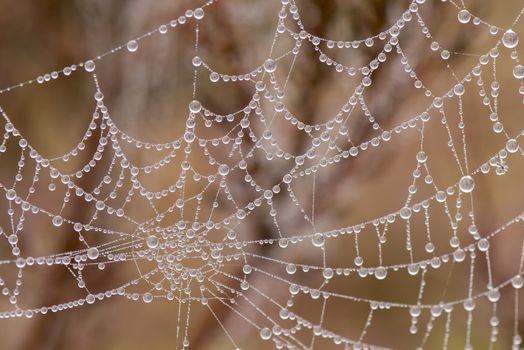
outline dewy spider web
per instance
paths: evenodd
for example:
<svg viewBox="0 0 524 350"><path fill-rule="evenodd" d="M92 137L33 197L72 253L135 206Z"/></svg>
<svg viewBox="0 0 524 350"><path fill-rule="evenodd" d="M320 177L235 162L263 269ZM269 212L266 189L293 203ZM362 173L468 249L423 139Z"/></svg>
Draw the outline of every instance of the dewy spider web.
<svg viewBox="0 0 524 350"><path fill-rule="evenodd" d="M511 227L522 231L523 208L516 208L517 214L490 232L481 232L476 226L474 195L478 189L478 179L492 174L503 175L511 171L508 162L521 162L524 153L519 144L524 131L509 133L497 113L500 85L497 80L497 61L508 54L515 63L509 68L517 82L524 77L517 53L518 34L513 31L523 12L519 13L510 28L498 28L471 14L464 6L450 1L461 24L473 23L497 39L493 47L478 56L477 63L464 76L457 76L448 63L447 68L456 80L443 95L437 95L420 80L403 48L401 34L406 27L416 28L446 63L452 53L435 42L419 11L426 1L413 1L390 28L374 36L357 41L338 41L316 37L305 29L294 0L282 0L272 48L258 67L242 75L228 75L216 71L197 55L191 60L196 76L183 135L173 141L159 144L141 141L123 132L112 119L97 77L96 64L117 51L138 51L142 40L152 40L182 26L194 26L196 35L195 49L198 54L199 22L204 21L204 11L213 11L213 1L97 57L2 90L1 95L26 86L87 72L94 80L94 113L81 142L61 157L46 158L25 139L5 109L1 109L5 131L0 153L14 152L19 157L13 181L0 183L6 200L8 220L2 220L0 230L13 255L3 257L0 264L16 276L12 279L0 275L4 310L0 312L0 318L34 317L120 297L147 303L163 298L178 304L177 348L191 348L190 337L192 310L203 307L212 314L234 348L253 348L236 340L237 334L222 320L216 308L226 309L258 332L265 348L332 348L353 349L393 347L385 338L371 345L366 337L383 314L394 313L395 317L407 319L406 334L423 348L431 337L439 339L441 348L451 346L453 336L464 337L465 348L471 348L476 327L490 326L492 332L484 336L491 347L501 339L497 307L501 302L514 303L513 348L520 348L518 292L523 285L524 246L518 266L505 279L493 282L490 241L506 235ZM404 201L396 211L344 227L321 228L315 217L315 191L306 202L293 186L305 180L313 181L325 171L352 161L367 151L378 152L382 146L409 130L419 131L420 149L413 160L413 176ZM297 57L305 45L313 46L320 63L358 82L334 116L322 123L308 126L285 105L286 87ZM394 56L399 58L404 72L429 101L428 106L393 128L384 128L372 114L363 95L372 84L373 74ZM495 132L505 137L495 153L481 165L468 163L463 100L467 94L480 96ZM253 88L250 102L243 108L227 115L216 114L198 101L197 71L207 70L210 82L250 82ZM66 269L76 279L78 293L56 305L31 305L38 290L25 291L27 271L54 266ZM84 246L80 249L29 257L20 246L26 221L45 218L56 231L65 227ZM439 126L430 122L437 119L446 132L449 150L461 175L448 184L435 182L429 167L431 156L425 147L424 136ZM390 299L351 295L340 285L355 279L377 279L382 284L403 274L416 281L415 298L398 302L398 292ZM429 276L438 269L457 269L464 264L466 293L456 297L425 298L428 291L436 287ZM326 324L333 299L350 303L348 309L364 308L367 316L357 330L345 333ZM89 276L103 273L108 266L132 264L137 274L120 284L104 290L91 290ZM292 155L275 137L275 128L284 122L306 136L308 148ZM334 50L359 50L379 46L378 55L358 68L337 61L329 55ZM250 162L261 155L279 171L278 181L264 185L251 174ZM268 217L275 235L262 239L251 239L245 234L252 216L262 214ZM351 137L351 121L360 118L368 122L374 133L367 141L355 143ZM170 186L159 190L150 189L148 180L169 166L176 175ZM68 202L83 202L91 220L80 222L67 215ZM72 172L65 165L81 155L91 141L96 145L88 162ZM107 166L100 183L92 189L82 188L82 179L101 166ZM294 209L306 224L295 231L280 228ZM330 251L341 244L351 257L350 261L329 263ZM303 250L314 259L306 260L298 254L265 254L264 246L277 246L280 252ZM139 166L130 155L134 149L148 150L151 162ZM62 203L41 203L37 197L44 191L60 193ZM478 308L492 308L491 320L473 320ZM448 232L433 232L434 220L449 220ZM282 54L275 54L277 44L285 38L294 44ZM292 207L279 208L275 202L278 197L291 199ZM321 312L316 315L298 306L301 299ZM378 250L364 249L370 236L378 240ZM395 225L403 227L403 236L387 236ZM415 199L419 188L432 189L426 198ZM488 282L476 277L479 269L487 270ZM388 263L388 248L392 250L398 263ZM405 241L402 252L389 242ZM437 236L444 236L448 245L436 245ZM196 164L194 157L205 157L207 165ZM271 280L278 292L263 287ZM285 80L279 80L278 70L284 71ZM128 207L139 206L141 216ZM248 194L239 201L238 190ZM524 94L524 84L515 94Z"/></svg>

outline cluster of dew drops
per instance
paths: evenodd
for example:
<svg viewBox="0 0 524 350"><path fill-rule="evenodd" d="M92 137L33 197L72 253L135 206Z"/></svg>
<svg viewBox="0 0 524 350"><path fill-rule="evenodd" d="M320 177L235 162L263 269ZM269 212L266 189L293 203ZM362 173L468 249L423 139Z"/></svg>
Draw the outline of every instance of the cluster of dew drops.
<svg viewBox="0 0 524 350"><path fill-rule="evenodd" d="M186 19L192 17L200 21L204 16L204 11L201 7L194 10L187 10L185 15L167 24L162 25L156 30L163 35L168 31L169 26L174 27L178 24L184 24ZM516 48L519 42L519 37L511 28L503 33L501 41L506 48L512 49ZM458 185L461 192L466 193L473 192L476 183L471 175L465 175L460 178ZM472 15L468 10L463 9L458 12L458 21L464 24L472 21ZM131 54L138 51L141 37L128 41L125 47ZM321 233L316 233L311 237L314 247L323 247L325 243L325 235ZM272 59L266 59L262 68L269 73L275 72L278 64ZM260 339L267 340L271 339L275 331L265 327L259 330ZM518 64L513 67L513 76L517 79L524 79L524 66ZM511 154L518 150L519 145L516 139L509 139L505 147ZM97 247L89 247L86 253L88 259L95 260L99 257L99 251ZM149 236L146 240L147 247L153 249L160 245L157 236ZM95 60L87 60L81 64L87 72L94 72L96 67ZM524 279L518 274L511 281L512 286L517 289L524 287ZM192 101L189 105L190 113L198 113L202 109L199 101ZM377 279L385 279L387 274L386 268L380 267L373 272ZM488 300L497 301L500 297L498 290L493 289L488 292ZM399 210L400 218L407 219L411 214L411 209L406 207ZM64 219L60 216L54 216L51 221L56 228L62 225ZM474 310L475 305L473 300L469 299L464 302L464 308L468 311ZM454 86L454 94L461 96L464 92L464 87L461 83ZM409 314L415 319L420 315L421 311L419 307L412 307ZM209 76L210 81L217 82L222 77L219 73L212 71ZM432 315L440 315L444 306L436 305L431 308ZM333 276L333 269L327 267L322 273L327 280ZM488 240L480 240L479 249L483 251L487 250L489 246ZM224 176L230 171L226 164L219 166L219 173ZM153 299L153 295L146 292L143 296L143 301L149 304ZM26 259L18 258L16 262L17 267L21 268L26 265ZM9 200L15 199L16 193L12 190L8 190L6 195ZM64 68L63 73L68 76L77 66L73 66ZM203 62L197 55L192 62L194 66L200 66ZM90 304L94 302L96 297L90 294L86 297L86 301ZM294 273L296 266L290 265L286 266L287 273ZM48 76L43 76L35 79L39 83L49 80ZM425 154L419 154L417 159L420 163L425 161ZM245 274L250 273L250 266L245 264L244 269ZM515 336L513 343L518 345L522 340ZM490 28L491 33L496 34L498 30L495 26ZM10 243L15 243L16 236L9 236ZM49 77L55 79L59 74L54 71ZM359 256L355 263L360 266L363 262ZM446 59L450 54L443 51L441 56ZM194 134L184 136L194 138ZM441 104L442 100L433 103ZM512 58L516 58L516 54L512 54ZM491 321L492 324L498 321ZM456 257L460 259L464 257Z"/></svg>

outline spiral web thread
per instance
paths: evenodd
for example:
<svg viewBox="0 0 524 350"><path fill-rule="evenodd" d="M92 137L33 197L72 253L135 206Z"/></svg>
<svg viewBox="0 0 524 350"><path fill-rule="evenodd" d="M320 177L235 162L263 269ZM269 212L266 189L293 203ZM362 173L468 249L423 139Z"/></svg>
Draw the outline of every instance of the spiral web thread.
<svg viewBox="0 0 524 350"><path fill-rule="evenodd" d="M366 334L373 326L377 314L395 312L408 320L406 333L423 347L431 336L440 338L442 347L447 348L456 328L465 327L465 346L470 349L475 322L492 327L485 340L492 346L498 341L499 323L496 307L505 297L515 304L513 347L520 347L518 293L523 284L524 251L510 278L494 283L491 276L490 241L506 234L510 227L522 229L523 211L490 232L480 232L475 225L474 197L478 178L492 174L503 175L511 171L507 161L521 162L524 153L519 145L524 130L509 134L497 114L498 100L497 59L508 55L514 63L510 68L516 82L524 77L517 53L518 35L510 28L498 28L471 14L462 4L449 1L462 25L477 25L498 40L489 51L475 55L479 61L461 78L447 65L456 82L442 95L435 95L417 76L402 45L402 30L415 27L446 63L451 53L433 39L420 11L425 1L413 1L390 28L372 37L346 42L320 38L306 31L293 0L283 0L272 46L267 56L255 70L237 76L218 73L196 54L192 61L195 72L193 99L189 104L184 134L175 141L158 144L141 141L122 131L112 119L97 77L96 64L107 56L126 49L131 54L140 49L140 42L168 34L181 26L194 26L196 35L195 49L198 54L198 23L204 20L204 12L213 10L213 1L95 58L1 90L2 95L30 84L42 84L74 74L90 74L94 82L94 114L81 142L61 157L46 158L25 139L3 108L4 132L0 153L13 152L19 155L18 168L12 183L0 183L9 209L0 229L13 254L0 261L1 266L15 271L16 279L0 278L4 306L0 318L28 317L80 307L118 297L146 303L163 298L178 304L177 348L191 348L190 337L192 309L208 309L230 341L232 348L250 348L237 342L236 337L213 308L226 308L259 333L267 348L312 349L321 337L332 348L352 349L389 347L387 341L374 345L366 342ZM408 130L419 132L420 150L413 161L414 170L404 203L393 212L345 227L319 229L315 223L314 196L319 189L311 193L312 209L306 207L300 194L294 191L294 183L306 179L314 182L318 174L380 148ZM309 126L293 115L284 104L286 85L302 46L311 45L319 55L319 63L358 82L336 114L324 123ZM424 109L390 129L383 129L368 108L363 94L372 84L373 73L393 56L400 58L402 70L429 101ZM494 131L502 137L496 153L482 164L468 164L463 100L469 91L482 99ZM24 297L37 290L24 290L26 271L56 266L68 270L77 282L79 295L55 305L26 305ZM252 100L242 109L227 115L216 114L198 101L197 71L208 71L210 82L252 82ZM36 217L45 219L53 227L69 230L85 248L32 257L19 248L25 223ZM417 297L409 302L378 300L338 292L333 280L376 279L382 283L402 274L418 281ZM437 126L429 121L440 118L447 133L449 150L461 175L450 184L438 183L432 179L423 136ZM460 298L425 301L425 292L431 287L431 271L462 264L468 270L467 293ZM331 300L340 299L367 308L367 316L354 337L332 330L325 323ZM102 274L109 265L126 263L135 266L137 276L108 290L91 290L87 274ZM305 134L310 148L297 154L288 153L274 136L276 119ZM261 153L270 166L276 161L283 170L277 182L263 187L250 173L249 162ZM379 46L381 53L361 67L348 66L329 57L330 50L357 50ZM270 218L276 237L250 240L242 226L258 211ZM290 214L274 206L276 196L288 198L307 226L297 232L282 231L280 223ZM152 178L162 169L174 165L180 170L172 185L161 190L150 190L143 179ZM266 255L263 246L278 246L277 250L304 249L319 258L317 264L303 263L290 256ZM352 143L350 121L359 118L369 123L375 134L361 144ZM72 172L61 171L61 165L81 156L90 141L97 145L90 162ZM81 223L67 216L68 202L83 201L92 219ZM103 162L108 161L104 176L94 189L81 188L80 181ZM343 244L351 258L343 265L330 265L328 258L334 244ZM394 252L405 262L389 265L383 256L393 240L405 241L403 250ZM127 155L126 148L145 149L152 154L149 165L137 165ZM448 232L432 232L432 212L450 220ZM321 312L317 318L294 306L297 298L305 298ZM37 203L38 194L47 191L61 193L62 203ZM378 249L368 258L369 250L362 251L362 240L370 235L378 239ZM474 320L479 305L492 308L491 320ZM295 45L279 56L273 50L284 37ZM136 202L143 207L144 218L131 216L126 209ZM249 201L244 203L236 199L235 185L252 194ZM227 131L216 137L206 138L206 131L215 129L217 124L226 125ZM191 159L196 152L207 160L207 170L200 170ZM433 194L419 201L413 200L418 188L427 186ZM387 238L389 226L402 225L403 236ZM444 235L449 244L439 250L433 240L435 235ZM262 285L270 279L280 290L275 297ZM422 249L412 243L412 236L423 232L425 243ZM476 280L478 268L487 270L489 281ZM415 220L422 221L425 232L411 228ZM188 183L199 191L188 194ZM278 70L284 70L285 80L279 80ZM457 105L451 116L446 108ZM298 273L307 277L296 282ZM515 95L524 93L522 84ZM451 136L455 128L461 137ZM511 26L518 24L522 11Z"/></svg>

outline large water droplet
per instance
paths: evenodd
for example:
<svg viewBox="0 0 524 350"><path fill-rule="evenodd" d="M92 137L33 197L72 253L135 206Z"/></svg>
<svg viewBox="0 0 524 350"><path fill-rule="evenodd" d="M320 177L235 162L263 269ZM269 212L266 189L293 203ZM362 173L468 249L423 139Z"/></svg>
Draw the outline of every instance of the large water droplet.
<svg viewBox="0 0 524 350"><path fill-rule="evenodd" d="M437 108L441 108L443 105L443 98L439 97L435 97L433 101L433 106Z"/></svg>
<svg viewBox="0 0 524 350"><path fill-rule="evenodd" d="M58 216L54 216L56 217L53 217L52 222L54 226L58 227L62 225L63 221L62 217Z"/></svg>
<svg viewBox="0 0 524 350"><path fill-rule="evenodd" d="M323 277L326 279L330 279L334 276L334 272L332 268L327 268L323 270Z"/></svg>
<svg viewBox="0 0 524 350"><path fill-rule="evenodd" d="M16 194L15 190L11 189L10 189L6 191L6 198L9 200L14 200L16 196Z"/></svg>
<svg viewBox="0 0 524 350"><path fill-rule="evenodd" d="M94 260L98 258L99 254L99 250L95 247L92 247L87 250L87 254L88 258Z"/></svg>
<svg viewBox="0 0 524 350"><path fill-rule="evenodd" d="M23 268L26 264L26 260L24 258L20 257L19 256L16 260L16 266L19 268Z"/></svg>
<svg viewBox="0 0 524 350"><path fill-rule="evenodd" d="M421 308L418 306L411 306L409 310L410 315L413 317L419 317L421 313Z"/></svg>
<svg viewBox="0 0 524 350"><path fill-rule="evenodd" d="M199 101L195 100L194 100L190 102L189 107L190 111L193 113L199 113L201 110L201 105Z"/></svg>
<svg viewBox="0 0 524 350"><path fill-rule="evenodd" d="M276 69L276 62L272 59L267 59L264 64L264 68L266 72L271 73L275 71Z"/></svg>
<svg viewBox="0 0 524 350"><path fill-rule="evenodd" d="M508 48L515 48L517 45L519 41L518 35L512 30L510 29L504 33L502 40L503 44Z"/></svg>
<svg viewBox="0 0 524 350"><path fill-rule="evenodd" d="M518 151L519 145L518 141L515 139L509 139L506 144L506 150L510 153L514 153Z"/></svg>
<svg viewBox="0 0 524 350"><path fill-rule="evenodd" d="M158 29L161 34L163 34L167 33L168 28L167 25L160 25Z"/></svg>
<svg viewBox="0 0 524 350"><path fill-rule="evenodd" d="M416 158L419 163L423 163L427 161L427 154L423 151L419 151L416 156Z"/></svg>
<svg viewBox="0 0 524 350"><path fill-rule="evenodd" d="M210 81L215 82L216 82L220 79L220 75L216 72L212 72L209 77Z"/></svg>
<svg viewBox="0 0 524 350"><path fill-rule="evenodd" d="M149 236L147 239L147 246L152 249L156 248L158 245L159 244L158 239L156 236Z"/></svg>
<svg viewBox="0 0 524 350"><path fill-rule="evenodd" d="M519 64L515 66L513 70L513 75L516 79L520 79L524 78L524 66L523 66Z"/></svg>
<svg viewBox="0 0 524 350"><path fill-rule="evenodd" d="M465 9L463 9L458 12L458 19L460 23L464 23L464 24L469 22L471 18L471 15L469 11Z"/></svg>
<svg viewBox="0 0 524 350"><path fill-rule="evenodd" d="M192 60L192 65L195 67L197 67L201 66L202 62L202 59L198 56L194 56Z"/></svg>
<svg viewBox="0 0 524 350"><path fill-rule="evenodd" d="M455 94L455 95L459 96L463 95L465 90L464 85L459 83L455 85L453 90Z"/></svg>
<svg viewBox="0 0 524 350"><path fill-rule="evenodd" d="M387 269L381 266L376 269L374 274L377 279L381 280L385 279L387 275Z"/></svg>
<svg viewBox="0 0 524 350"><path fill-rule="evenodd" d="M204 10L201 8L197 8L195 9L193 14L195 19L200 20L204 17Z"/></svg>
<svg viewBox="0 0 524 350"><path fill-rule="evenodd" d="M411 216L411 212L412 214L411 208L407 207L402 207L404 208L401 208L399 213L401 218L405 220L409 219Z"/></svg>
<svg viewBox="0 0 524 350"><path fill-rule="evenodd" d="M220 175L224 176L228 175L229 171L230 170L228 165L226 164L221 164L218 169Z"/></svg>
<svg viewBox="0 0 524 350"><path fill-rule="evenodd" d="M459 187L461 191L465 193L469 193L472 192L475 186L475 183L472 177L468 175L466 175L461 178L459 182Z"/></svg>
<svg viewBox="0 0 524 350"><path fill-rule="evenodd" d="M153 299L153 297L151 293L145 293L143 296L143 301L146 303L150 303Z"/></svg>
<svg viewBox="0 0 524 350"><path fill-rule="evenodd" d="M271 337L272 333L270 329L266 327L267 328L262 328L260 331L260 337L264 340L269 340Z"/></svg>
<svg viewBox="0 0 524 350"><path fill-rule="evenodd" d="M472 299L468 299L464 301L463 305L465 310L468 311L473 311L475 307L475 301Z"/></svg>
<svg viewBox="0 0 524 350"><path fill-rule="evenodd" d="M491 289L488 293L488 300L491 302L497 302L500 298L500 292L496 289Z"/></svg>
<svg viewBox="0 0 524 350"><path fill-rule="evenodd" d="M514 277L513 277L511 281L513 287L517 289L521 289L524 284L524 281L522 277L523 276L518 275Z"/></svg>
<svg viewBox="0 0 524 350"><path fill-rule="evenodd" d="M489 241L485 238L483 238L478 241L477 245L480 251L487 251L489 248Z"/></svg>
<svg viewBox="0 0 524 350"><path fill-rule="evenodd" d="M89 60L84 63L84 68L87 72L91 72L94 71L96 66L94 61L93 60Z"/></svg>
<svg viewBox="0 0 524 350"><path fill-rule="evenodd" d="M323 234L319 233L315 233L312 239L312 244L316 247L321 247L324 245L325 239Z"/></svg>
<svg viewBox="0 0 524 350"><path fill-rule="evenodd" d="M127 48L129 52L133 52L137 51L138 47L138 42L136 40L132 40L127 43Z"/></svg>

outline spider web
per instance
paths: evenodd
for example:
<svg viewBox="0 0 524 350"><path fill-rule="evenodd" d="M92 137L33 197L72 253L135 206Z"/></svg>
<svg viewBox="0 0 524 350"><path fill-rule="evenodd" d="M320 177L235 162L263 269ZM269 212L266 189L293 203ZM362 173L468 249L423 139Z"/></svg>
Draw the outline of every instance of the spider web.
<svg viewBox="0 0 524 350"><path fill-rule="evenodd" d="M93 80L92 118L81 141L64 155L48 159L29 143L5 109L0 109L4 122L4 136L0 147L2 166L14 166L10 180L1 182L6 208L0 231L11 254L1 260L2 318L34 317L120 298L149 303L164 299L178 304L176 336L178 348L190 348L191 319L198 308L211 313L233 348L254 348L220 315L227 311L259 334L261 346L294 349L325 348L359 349L397 347L385 338L367 336L374 329L396 326L420 348L434 344L445 348L456 346L455 336L469 349L476 335L492 348L500 338L501 328L510 329L513 348L519 348L519 290L523 285L524 246L510 272L502 278L492 274L494 239L513 240L511 230L522 231L523 207L488 232L478 228L475 205L484 178L508 175L524 154L519 144L524 129L504 126L514 116L499 116L500 71L510 71L519 86L511 91L514 97L524 93L524 71L517 54L518 34L512 31L523 13L519 12L510 28L499 28L473 15L461 4L449 1L461 26L476 26L497 40L487 51L472 55L477 63L461 76L450 67L450 56L461 54L448 50L433 38L422 13L425 0L413 1L392 26L374 36L352 41L325 40L307 31L294 0L282 0L272 47L256 68L242 74L218 72L199 55L199 24L213 7L212 1L97 57L1 90L2 95L31 84L40 84L78 74L88 74ZM141 49L141 44L184 26L195 29L193 100L189 101L183 134L179 138L163 143L145 142L126 133L113 120L96 72L98 63L121 50L130 55ZM378 153L407 133L415 133L420 147L411 161L412 168L404 198L398 198L396 210L338 228L315 215L315 196L331 191L327 179L334 170L345 167L369 153ZM317 125L303 122L287 101L286 88L303 46L313 47L319 63L355 82L336 112ZM370 109L367 94L373 85L374 74L390 62L396 62L425 105L412 115L405 115L397 125L387 126ZM417 75L409 54L403 50L403 33L408 29L421 35L455 81L438 94ZM215 113L198 100L197 77L204 72L210 82L246 83L251 86L250 101L244 107L226 114ZM500 136L491 157L476 165L468 161L466 99L482 104L492 132ZM31 287L31 275L50 268L66 270L72 277L70 299L51 305L37 305L39 289ZM42 223L41 231L61 231L81 245L68 251L30 253L31 233L26 228L32 220ZM426 137L439 132L447 149L452 176L442 180L433 177L432 151L426 147ZM336 50L372 50L377 53L361 66L336 61ZM97 277L121 266L129 266L134 273L123 272L101 291L90 287ZM307 141L307 148L290 152L284 134L291 128ZM337 300L352 320L346 327L332 322L333 300ZM508 322L502 327L497 305L511 303L514 315L503 315ZM360 140L351 132L363 122L372 130L367 139ZM354 286L355 280L370 280L377 293L367 293ZM79 202L88 220L78 220L67 208ZM261 217L266 225L263 239L250 234ZM155 187L155 177L170 173L171 184ZM489 321L474 317L480 308L493 314ZM97 186L85 188L83 179L97 177ZM135 152L146 152L145 163L132 158ZM388 282L396 282L406 290L388 290ZM78 160L87 153L90 159L76 168ZM254 164L271 170L260 176ZM498 64L502 58L510 58L512 66ZM41 201L42 192L57 200ZM392 326L386 315L400 320ZM518 185L513 195L523 197ZM434 277L442 271L447 278Z"/></svg>

